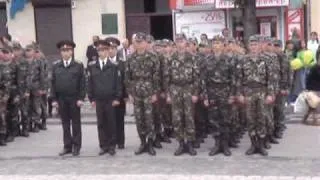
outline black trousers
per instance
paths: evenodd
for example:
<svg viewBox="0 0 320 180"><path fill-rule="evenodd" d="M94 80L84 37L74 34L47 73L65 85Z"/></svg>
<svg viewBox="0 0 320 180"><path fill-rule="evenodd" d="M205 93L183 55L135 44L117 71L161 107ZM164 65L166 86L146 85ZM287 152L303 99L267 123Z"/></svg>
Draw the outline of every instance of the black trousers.
<svg viewBox="0 0 320 180"><path fill-rule="evenodd" d="M97 124L98 131L99 145L101 149L106 150L115 149L116 141L116 112L114 107L112 107L112 101L106 100L97 100L96 103Z"/></svg>
<svg viewBox="0 0 320 180"><path fill-rule="evenodd" d="M48 113L51 117L53 108L52 103L52 98L50 97L49 96L47 100L48 106Z"/></svg>
<svg viewBox="0 0 320 180"><path fill-rule="evenodd" d="M124 101L121 101L121 102L120 106L116 107L116 144L119 145L124 145L125 143L125 126L124 122L126 109L126 105Z"/></svg>
<svg viewBox="0 0 320 180"><path fill-rule="evenodd" d="M76 105L77 100L73 99L69 99L65 98L67 99L60 99L59 102L59 109L60 117L62 121L63 132L63 136L64 148L70 150L72 150L72 148L80 150L81 149L82 141L81 120L80 113L80 109L81 108ZM71 127L72 129L72 134L71 131Z"/></svg>

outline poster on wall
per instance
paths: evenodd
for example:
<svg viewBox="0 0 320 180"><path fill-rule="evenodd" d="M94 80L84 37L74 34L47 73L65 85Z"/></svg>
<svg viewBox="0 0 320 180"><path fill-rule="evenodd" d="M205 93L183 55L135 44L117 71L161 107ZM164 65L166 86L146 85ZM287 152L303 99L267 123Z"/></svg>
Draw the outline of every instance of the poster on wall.
<svg viewBox="0 0 320 180"><path fill-rule="evenodd" d="M184 33L188 38L192 37L196 37L199 41L200 35L203 33L207 34L209 38L211 38L216 35L221 35L222 30L226 27L226 20L224 11L200 11L198 12L175 12L174 16L175 18L175 34L182 33Z"/></svg>
<svg viewBox="0 0 320 180"><path fill-rule="evenodd" d="M264 22L260 23L260 33L262 36L266 36L271 37L271 23L269 22Z"/></svg>

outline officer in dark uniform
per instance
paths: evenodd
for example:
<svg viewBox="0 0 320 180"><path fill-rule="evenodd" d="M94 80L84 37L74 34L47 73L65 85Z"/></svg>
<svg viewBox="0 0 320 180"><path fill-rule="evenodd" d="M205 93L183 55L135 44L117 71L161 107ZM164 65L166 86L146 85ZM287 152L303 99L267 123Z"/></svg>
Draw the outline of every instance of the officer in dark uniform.
<svg viewBox="0 0 320 180"><path fill-rule="evenodd" d="M110 46L108 55L110 61L117 66L121 73L121 77L122 77L121 81L122 85L122 96L120 100L120 105L116 107L116 141L119 149L124 149L125 145L125 132L124 128L125 126L124 122L126 109L126 102L128 99L128 95L124 84L125 64L124 60L121 56L117 55L117 48L120 44L120 42L118 39L112 37L106 38L106 42L107 40Z"/></svg>
<svg viewBox="0 0 320 180"><path fill-rule="evenodd" d="M98 155L103 155L107 153L113 156L116 152L115 153L116 137L116 109L115 107L120 105L120 100L122 97L122 82L121 73L117 66L113 63L108 58L109 43L105 40L101 40L97 42L97 49L99 56L98 61L93 61L88 64L88 97L92 105L92 106L96 108L97 119L98 133L99 143L101 150Z"/></svg>
<svg viewBox="0 0 320 180"><path fill-rule="evenodd" d="M73 51L75 47L75 43L71 41L65 40L57 43L57 47L61 53L62 59L57 61L53 64L52 75L52 79L51 96L53 100L53 106L59 106L59 113L62 121L63 131L63 136L64 146L63 150L58 154L61 156L71 153L75 156L78 156L80 153L82 138L81 131L81 127L80 108L83 104L86 92L85 91L85 79L84 68L82 64L77 62L73 59ZM70 128L70 123L72 127L72 134Z"/></svg>

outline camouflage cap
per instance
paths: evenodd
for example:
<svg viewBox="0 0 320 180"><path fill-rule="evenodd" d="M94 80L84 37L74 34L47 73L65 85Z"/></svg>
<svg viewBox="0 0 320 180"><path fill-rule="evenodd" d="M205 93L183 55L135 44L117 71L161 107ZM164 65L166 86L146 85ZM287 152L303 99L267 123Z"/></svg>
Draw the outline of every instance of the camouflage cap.
<svg viewBox="0 0 320 180"><path fill-rule="evenodd" d="M15 41L13 42L12 43L12 49L17 50L23 49L20 43L16 41Z"/></svg>
<svg viewBox="0 0 320 180"><path fill-rule="evenodd" d="M212 48L212 43L210 42L208 43L201 43L199 44L199 48Z"/></svg>
<svg viewBox="0 0 320 180"><path fill-rule="evenodd" d="M279 47L283 46L282 45L282 41L280 40L273 40L273 45Z"/></svg>
<svg viewBox="0 0 320 180"><path fill-rule="evenodd" d="M162 45L162 41L161 40L157 40L155 41L154 42L154 46L161 46Z"/></svg>
<svg viewBox="0 0 320 180"><path fill-rule="evenodd" d="M197 38L193 37L191 38L190 39L189 37L188 42L193 44L196 45L198 44L198 42Z"/></svg>
<svg viewBox="0 0 320 180"><path fill-rule="evenodd" d="M260 40L259 36L257 35L253 35L249 37L248 42L259 42Z"/></svg>
<svg viewBox="0 0 320 180"><path fill-rule="evenodd" d="M224 37L220 36L221 35L217 35L212 38L212 42L224 42L225 41ZM209 42L209 44L210 44L210 43Z"/></svg>
<svg viewBox="0 0 320 180"><path fill-rule="evenodd" d="M140 42L148 40L147 39L147 35L146 34L142 32L139 32L135 34L134 39L136 42Z"/></svg>
<svg viewBox="0 0 320 180"><path fill-rule="evenodd" d="M225 40L227 41L225 42L230 43L236 43L236 40L233 38L229 38Z"/></svg>
<svg viewBox="0 0 320 180"><path fill-rule="evenodd" d="M179 33L181 34L176 34L175 39L176 40L186 40L186 38L185 34Z"/></svg>
<svg viewBox="0 0 320 180"><path fill-rule="evenodd" d="M33 44L29 44L25 46L25 49L28 50L36 50L36 48L35 44L31 43Z"/></svg>
<svg viewBox="0 0 320 180"><path fill-rule="evenodd" d="M163 46L168 46L172 44L172 42L168 39L164 39L161 41Z"/></svg>
<svg viewBox="0 0 320 180"><path fill-rule="evenodd" d="M149 44L150 43L154 42L154 37L151 35L146 35L146 40Z"/></svg>

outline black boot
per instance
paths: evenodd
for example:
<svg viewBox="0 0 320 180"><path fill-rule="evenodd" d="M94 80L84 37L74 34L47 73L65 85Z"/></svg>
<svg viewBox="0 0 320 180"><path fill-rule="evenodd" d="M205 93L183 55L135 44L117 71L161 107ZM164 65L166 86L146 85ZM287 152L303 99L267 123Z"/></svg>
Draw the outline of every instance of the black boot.
<svg viewBox="0 0 320 180"><path fill-rule="evenodd" d="M10 132L7 136L5 141L8 143L11 142L13 142L15 138Z"/></svg>
<svg viewBox="0 0 320 180"><path fill-rule="evenodd" d="M222 144L223 154L226 156L231 156L232 153L231 152L229 146L229 142L228 138L224 138Z"/></svg>
<svg viewBox="0 0 320 180"><path fill-rule="evenodd" d="M141 143L141 144L137 150L135 151L135 155L139 155L145 152L146 152L146 140L145 136L141 135L139 136Z"/></svg>
<svg viewBox="0 0 320 180"><path fill-rule="evenodd" d="M195 149L194 150L192 141L188 141L187 144L187 148L189 155L193 156L197 155L197 153Z"/></svg>
<svg viewBox="0 0 320 180"><path fill-rule="evenodd" d="M271 149L271 147L270 142L268 137L266 137L262 139L262 142L265 149Z"/></svg>
<svg viewBox="0 0 320 180"><path fill-rule="evenodd" d="M37 124L34 124L34 126L32 132L37 133L40 131L39 126L41 125Z"/></svg>
<svg viewBox="0 0 320 180"><path fill-rule="evenodd" d="M218 136L216 137L215 138L215 143L214 147L210 150L209 155L210 156L214 156L220 153L222 149L221 140L222 139Z"/></svg>
<svg viewBox="0 0 320 180"><path fill-rule="evenodd" d="M152 139L149 139L148 142L148 151L149 155L154 156L156 155L156 151L154 150L153 145L154 143Z"/></svg>
<svg viewBox="0 0 320 180"><path fill-rule="evenodd" d="M258 141L258 152L263 156L268 156L268 152L266 150L264 146L264 139L263 138L259 138Z"/></svg>
<svg viewBox="0 0 320 180"><path fill-rule="evenodd" d="M279 141L276 140L274 136L270 135L268 137L270 143L275 144L279 144Z"/></svg>
<svg viewBox="0 0 320 180"><path fill-rule="evenodd" d="M46 118L42 119L42 124L41 122L40 129L43 130L47 130L47 124L46 126L47 122L46 124Z"/></svg>
<svg viewBox="0 0 320 180"><path fill-rule="evenodd" d="M179 156L183 154L185 151L185 144L183 140L179 142L179 145L178 150L177 148L174 154L175 156Z"/></svg>
<svg viewBox="0 0 320 180"><path fill-rule="evenodd" d="M171 143L171 141L166 132L163 132L161 136L161 141L167 143Z"/></svg>
<svg viewBox="0 0 320 180"><path fill-rule="evenodd" d="M159 135L157 135L155 141L153 142L153 146L156 148L161 149L162 147L161 142L160 144L160 139Z"/></svg>
<svg viewBox="0 0 320 180"><path fill-rule="evenodd" d="M229 139L229 147L234 148L238 148L238 145L237 140L235 136L231 136Z"/></svg>
<svg viewBox="0 0 320 180"><path fill-rule="evenodd" d="M257 138L255 137L250 137L251 143L251 147L246 151L246 155L252 155L256 153L257 151Z"/></svg>
<svg viewBox="0 0 320 180"><path fill-rule="evenodd" d="M0 134L0 146L6 146L7 145L5 139L5 135L4 134Z"/></svg>
<svg viewBox="0 0 320 180"><path fill-rule="evenodd" d="M193 143L193 148L200 148L201 140L202 139L197 138L199 139L196 139Z"/></svg>
<svg viewBox="0 0 320 180"><path fill-rule="evenodd" d="M278 139L282 139L283 135L281 131L279 130L277 130L276 132L275 130L274 137Z"/></svg>

